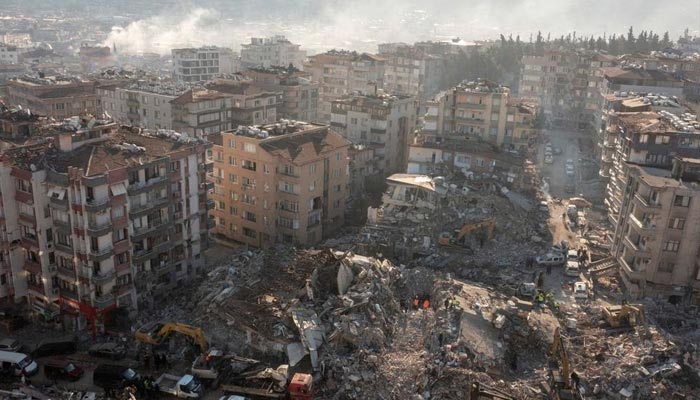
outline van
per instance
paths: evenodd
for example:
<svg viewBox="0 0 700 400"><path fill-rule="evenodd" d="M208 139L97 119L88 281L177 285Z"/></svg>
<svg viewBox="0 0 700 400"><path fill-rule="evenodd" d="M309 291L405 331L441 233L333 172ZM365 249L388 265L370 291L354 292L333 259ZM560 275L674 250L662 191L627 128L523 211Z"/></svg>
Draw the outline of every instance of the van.
<svg viewBox="0 0 700 400"><path fill-rule="evenodd" d="M106 364L100 364L95 369L93 373L93 383L97 386L103 388L120 388L123 382L134 382L140 378L138 373L132 369L125 366Z"/></svg>
<svg viewBox="0 0 700 400"><path fill-rule="evenodd" d="M536 262L540 265L562 265L565 261L565 256L561 254L545 254L547 255L540 256L536 258Z"/></svg>
<svg viewBox="0 0 700 400"><path fill-rule="evenodd" d="M32 354L33 356L38 358L47 356L72 354L77 351L77 343L75 339L70 339L66 340L59 340L55 341L49 340L42 341L35 349Z"/></svg>
<svg viewBox="0 0 700 400"><path fill-rule="evenodd" d="M0 351L0 367L3 373L19 376L23 374L26 376L31 376L38 372L38 366L31 356L23 353Z"/></svg>
<svg viewBox="0 0 700 400"><path fill-rule="evenodd" d="M579 264L577 261L573 261L569 260L566 264L565 271L565 275L567 276L574 277L578 277L580 272L579 269Z"/></svg>

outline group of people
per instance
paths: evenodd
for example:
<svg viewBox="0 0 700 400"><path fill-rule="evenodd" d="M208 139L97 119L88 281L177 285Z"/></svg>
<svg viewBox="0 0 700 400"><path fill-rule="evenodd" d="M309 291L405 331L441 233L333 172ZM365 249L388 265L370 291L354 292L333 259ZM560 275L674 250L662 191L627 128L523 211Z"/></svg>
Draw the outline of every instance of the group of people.
<svg viewBox="0 0 700 400"><path fill-rule="evenodd" d="M559 308L559 302L554 299L554 294L552 290L547 291L546 293L542 290L538 288L535 298L536 303L541 306L548 304L555 310Z"/></svg>
<svg viewBox="0 0 700 400"><path fill-rule="evenodd" d="M421 298L417 295L415 295L413 300L412 303L412 307L414 310L418 310L420 308L426 309L430 308L430 300L429 296L428 296Z"/></svg>
<svg viewBox="0 0 700 400"><path fill-rule="evenodd" d="M166 355L164 354L153 352L152 356L146 351L143 356L143 363L146 370L151 370L151 357L153 360L153 365L156 370L160 370L162 368L170 368L170 363Z"/></svg>

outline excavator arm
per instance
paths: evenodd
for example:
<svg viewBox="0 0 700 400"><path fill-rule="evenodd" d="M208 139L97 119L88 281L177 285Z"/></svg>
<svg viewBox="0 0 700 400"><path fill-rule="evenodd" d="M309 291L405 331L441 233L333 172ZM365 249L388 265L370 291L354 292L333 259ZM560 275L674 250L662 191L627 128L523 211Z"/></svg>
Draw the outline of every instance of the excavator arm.
<svg viewBox="0 0 700 400"><path fill-rule="evenodd" d="M202 330L199 328L180 323L167 322L169 323L158 323L145 325L137 331L135 336L137 340L148 344L157 345L161 343L170 335L175 332L188 336L199 346L202 352L206 352L208 347L206 339Z"/></svg>

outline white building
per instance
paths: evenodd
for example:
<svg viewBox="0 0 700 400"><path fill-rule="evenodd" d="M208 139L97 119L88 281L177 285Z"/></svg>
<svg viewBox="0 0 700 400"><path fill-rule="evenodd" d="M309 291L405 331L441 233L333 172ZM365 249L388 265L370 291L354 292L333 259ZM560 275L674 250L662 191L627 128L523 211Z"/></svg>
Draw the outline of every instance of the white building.
<svg viewBox="0 0 700 400"><path fill-rule="evenodd" d="M18 58L19 52L16 46L4 44L0 43L0 64L18 64Z"/></svg>
<svg viewBox="0 0 700 400"><path fill-rule="evenodd" d="M306 51L300 49L300 45L291 43L286 37L279 35L267 38L251 38L251 43L242 45L241 58L241 62L242 66L247 68L254 67L262 67L267 68L275 66L287 66L291 64L298 69L302 71L304 61L306 57Z"/></svg>
<svg viewBox="0 0 700 400"><path fill-rule="evenodd" d="M118 123L150 129L172 129L172 107L170 102L189 89L183 85L166 85L143 82L138 82L125 87L105 86L98 88L97 92L102 105L102 110L108 114Z"/></svg>
<svg viewBox="0 0 700 400"><path fill-rule="evenodd" d="M210 80L221 75L237 72L238 66L238 60L236 54L230 49L212 46L208 47L175 49L172 50L173 66L173 79L178 82L196 82Z"/></svg>

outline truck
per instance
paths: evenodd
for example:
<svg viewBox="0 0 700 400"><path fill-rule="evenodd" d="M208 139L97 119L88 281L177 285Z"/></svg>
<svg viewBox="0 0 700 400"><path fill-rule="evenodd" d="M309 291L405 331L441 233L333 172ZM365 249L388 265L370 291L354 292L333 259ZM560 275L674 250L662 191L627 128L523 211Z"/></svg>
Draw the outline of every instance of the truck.
<svg viewBox="0 0 700 400"><path fill-rule="evenodd" d="M239 374L252 367L260 364L260 361L246 358L231 354L226 354L221 350L212 348L196 357L191 368L191 374L205 383L209 383L215 387L218 383L219 379L223 377Z"/></svg>
<svg viewBox="0 0 700 400"><path fill-rule="evenodd" d="M225 393L252 396L256 398L284 399L297 400L312 400L313 396L313 379L310 374L299 373L295 373L292 378L288 381L288 365L281 365L277 369L267 368L254 368L250 370L228 378L227 382L220 385L220 389Z"/></svg>
<svg viewBox="0 0 700 400"><path fill-rule="evenodd" d="M164 373L156 380L156 384L161 392L180 398L198 399L203 397L203 385L194 376L187 374L189 375L178 376Z"/></svg>

